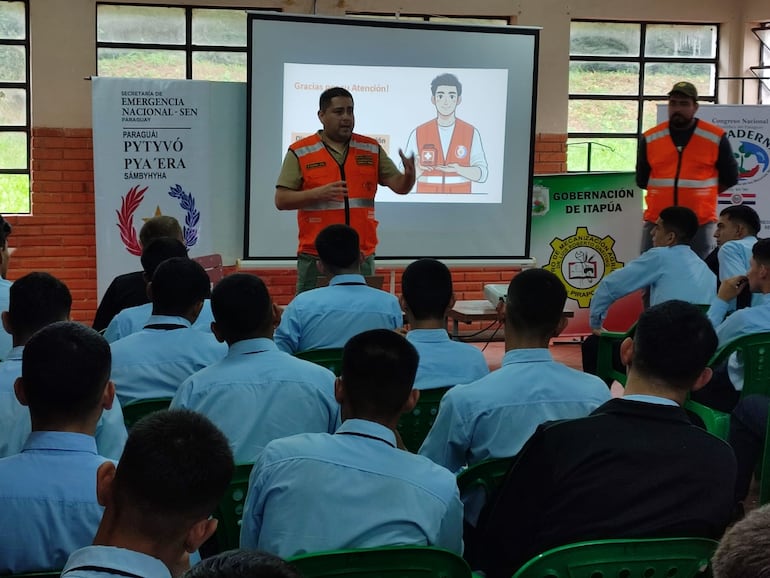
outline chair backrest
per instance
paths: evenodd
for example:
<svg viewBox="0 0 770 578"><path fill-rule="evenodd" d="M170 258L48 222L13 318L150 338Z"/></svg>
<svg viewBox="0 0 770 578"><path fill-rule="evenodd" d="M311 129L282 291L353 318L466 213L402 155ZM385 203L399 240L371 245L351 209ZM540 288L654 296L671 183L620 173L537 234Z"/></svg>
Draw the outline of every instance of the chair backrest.
<svg viewBox="0 0 770 578"><path fill-rule="evenodd" d="M327 349L323 349L309 350L295 353L294 356L314 363L325 367L331 371L337 376L341 375L342 363L342 348L331 348Z"/></svg>
<svg viewBox="0 0 770 578"><path fill-rule="evenodd" d="M212 254L196 257L193 259L200 264L205 270L209 277L211 283L214 285L222 279L224 275L222 256L219 254Z"/></svg>
<svg viewBox="0 0 770 578"><path fill-rule="evenodd" d="M685 402L684 409L695 414L701 418L704 423L706 430L710 433L721 439L726 441L729 434L730 414L716 410L689 399Z"/></svg>
<svg viewBox="0 0 770 578"><path fill-rule="evenodd" d="M599 337L597 357L597 376L609 383L613 380L618 382L625 386L627 376L625 371L621 372L615 369L613 361L613 349L627 337L632 336L635 330L636 323L628 331L624 332L603 331Z"/></svg>
<svg viewBox="0 0 770 578"><path fill-rule="evenodd" d="M124 422L128 431L140 419L146 415L158 411L168 409L171 402L171 398L150 398L132 402L122 407Z"/></svg>
<svg viewBox="0 0 770 578"><path fill-rule="evenodd" d="M710 559L718 544L716 541L703 538L665 538L658 539L602 540L572 544L552 549L531 559L514 574L513 578L668 578L689 578L697 576L708 569Z"/></svg>
<svg viewBox="0 0 770 578"><path fill-rule="evenodd" d="M480 488L484 491L486 502L492 499L504 480L514 458L509 457L507 458L496 458L483 461L473 465L458 474L457 478L457 482L461 497L468 495Z"/></svg>
<svg viewBox="0 0 770 578"><path fill-rule="evenodd" d="M466 562L459 556L449 551L437 548L418 546L391 546L386 547L352 550L343 550L300 555L287 560L300 571L305 578L359 577L396 578L471 578L472 574Z"/></svg>
<svg viewBox="0 0 770 578"><path fill-rule="evenodd" d="M733 352L737 353L743 364L744 370L744 383L741 395L758 394L770 395L770 332L742 336L731 341L718 350L709 362L709 367L715 367L726 362L728 358Z"/></svg>
<svg viewBox="0 0 770 578"><path fill-rule="evenodd" d="M406 413L401 416L398 425L398 431L407 449L412 452L417 452L425 439L436 418L441 399L449 387L420 390L420 397L415 407L410 413Z"/></svg>
<svg viewBox="0 0 770 578"><path fill-rule="evenodd" d="M240 534L245 499L248 488L249 477L254 464L249 463L236 465L232 480L215 513L214 517L219 521L214 538L216 543L215 550L218 552L239 548Z"/></svg>

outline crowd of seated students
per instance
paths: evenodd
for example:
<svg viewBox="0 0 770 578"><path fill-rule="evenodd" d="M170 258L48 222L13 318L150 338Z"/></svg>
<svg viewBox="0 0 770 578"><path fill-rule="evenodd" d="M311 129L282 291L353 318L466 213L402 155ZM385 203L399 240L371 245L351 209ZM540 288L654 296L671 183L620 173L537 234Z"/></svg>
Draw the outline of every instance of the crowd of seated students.
<svg viewBox="0 0 770 578"><path fill-rule="evenodd" d="M230 274L211 289L205 270L187 256L180 241L166 238L146 243L142 260L151 305L144 305L129 333L110 344L95 331L68 321L71 298L65 285L44 272L27 275L11 285L8 310L1 315L15 347L0 369L0 429L0 511L0 550L0 574L64 568L66 578L102 578L109 575L198 578L241 575L294 578L300 575L279 559L316 551L404 544L439 546L461 555L490 578L511 576L526 560L550 547L587 539L694 536L720 539L745 493L763 440L769 400L746 398L736 410L732 435L737 450L691 423L682 407L688 396L717 386L707 362L736 326L762 332L764 302L723 319L730 303L746 284L755 293L770 292L770 240L755 242L747 274L724 278L707 314L688 302L664 299L640 315L635 334L618 349L629 376L623 398L614 400L602 380L554 361L547 346L565 328L566 291L557 276L543 269L526 270L513 277L506 295L503 366L490 373L478 349L448 339L444 319L454 300L450 271L436 259L419 259L404 270L401 299L367 286L359 271L358 237L351 228L335 224L318 235L321 270L331 276L330 285L299 294L281 315L264 283L254 275ZM222 554L190 569L190 556L216 531L217 520L211 518L239 463L253 464L241 525L241 551ZM447 386L434 425L417 455L406 452L396 430L400 417L414 408L422 390ZM510 471L490 502L462 502L455 474L488 458L511 458ZM155 397L169 398L172 409L144 417L126 435L119 404ZM341 375L290 355L300 349L342 346ZM659 234L687 243L663 215ZM210 296L211 323L193 327ZM400 332L403 309L410 331ZM729 365L722 371L739 387Z"/></svg>

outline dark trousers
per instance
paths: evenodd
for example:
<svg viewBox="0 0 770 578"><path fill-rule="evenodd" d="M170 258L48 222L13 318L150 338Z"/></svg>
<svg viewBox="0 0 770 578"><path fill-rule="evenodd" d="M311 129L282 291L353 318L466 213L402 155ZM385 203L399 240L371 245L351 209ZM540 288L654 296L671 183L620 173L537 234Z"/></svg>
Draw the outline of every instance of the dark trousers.
<svg viewBox="0 0 770 578"><path fill-rule="evenodd" d="M581 346L582 362L583 372L597 376L598 364L599 337L593 334L586 337ZM625 368L620 358L620 342L613 343L612 354L612 362L613 368L622 373L625 372ZM613 379L604 379L608 386L611 387Z"/></svg>
<svg viewBox="0 0 770 578"><path fill-rule="evenodd" d="M735 453L737 465L737 474L735 492L736 502L744 501L748 493L755 468L762 456L764 447L768 416L770 405L770 397L762 395L750 395L740 400L732 414L730 424L729 442ZM762 474L770 476L770 468Z"/></svg>
<svg viewBox="0 0 770 578"><path fill-rule="evenodd" d="M730 380L727 369L727 363L726 363L714 369L712 379L701 389L691 393L691 399L713 409L727 413L732 412L738 402L740 395Z"/></svg>

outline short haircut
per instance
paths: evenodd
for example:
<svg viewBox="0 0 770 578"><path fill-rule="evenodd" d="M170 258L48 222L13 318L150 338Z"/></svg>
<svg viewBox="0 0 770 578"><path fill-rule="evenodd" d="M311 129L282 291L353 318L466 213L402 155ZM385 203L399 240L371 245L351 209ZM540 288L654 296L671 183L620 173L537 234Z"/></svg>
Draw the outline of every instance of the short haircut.
<svg viewBox="0 0 770 578"><path fill-rule="evenodd" d="M770 238L766 239L760 239L752 246L752 256L756 262L760 263L767 266L770 266Z"/></svg>
<svg viewBox="0 0 770 578"><path fill-rule="evenodd" d="M88 417L98 406L111 373L111 350L106 340L94 330L81 324L67 321L61 321L49 325L36 332L29 340L23 350L22 369L23 386L31 415L46 421L53 419L79 420Z"/></svg>
<svg viewBox="0 0 770 578"><path fill-rule="evenodd" d="M196 303L204 300L210 296L210 281L208 275L200 264L188 258L175 257L164 261L157 267L152 278L152 293L153 313L164 315L184 315Z"/></svg>
<svg viewBox="0 0 770 578"><path fill-rule="evenodd" d="M745 517L730 528L724 535L712 559L713 578L765 578L770 577L770 505L766 504L749 512Z"/></svg>
<svg viewBox="0 0 770 578"><path fill-rule="evenodd" d="M29 337L36 331L54 322L68 320L72 303L70 291L64 283L48 273L42 272L34 272L21 277L12 284L9 291L9 318L14 334L18 337Z"/></svg>
<svg viewBox="0 0 770 578"><path fill-rule="evenodd" d="M518 332L542 338L549 338L555 333L562 319L567 296L566 290L560 279L554 274L544 269L527 269L514 276L509 285L506 298L506 323Z"/></svg>
<svg viewBox="0 0 770 578"><path fill-rule="evenodd" d="M756 211L748 205L742 204L738 205L732 205L727 207L720 212L720 216L727 216L731 222L736 221L744 225L749 231L750 235L757 235L762 227L760 218Z"/></svg>
<svg viewBox="0 0 770 578"><path fill-rule="evenodd" d="M416 320L443 319L452 297L453 290L451 273L445 264L435 259L423 258L413 262L406 267L402 276L402 291L403 297Z"/></svg>
<svg viewBox="0 0 770 578"><path fill-rule="evenodd" d="M459 80L454 74L448 73L444 73L434 78L431 83L431 92L434 97L438 87L441 86L453 86L457 88L457 95L461 97L462 91L462 85Z"/></svg>
<svg viewBox="0 0 770 578"><path fill-rule="evenodd" d="M275 555L260 551L242 549L244 550L231 550L204 559L185 573L182 578L302 578L301 574L291 565Z"/></svg>
<svg viewBox="0 0 770 578"><path fill-rule="evenodd" d="M233 455L226 437L210 420L201 414L187 410L166 410L152 413L139 420L131 429L118 465L113 485L116 508L139 514L131 517L141 521L138 529L144 533L166 535L179 529L179 524L193 523L210 515L215 509L231 481L234 469Z"/></svg>
<svg viewBox="0 0 770 578"><path fill-rule="evenodd" d="M332 87L322 92L319 98L319 110L323 112L330 106L333 98L338 97L344 97L353 100L353 96L349 91L341 87Z"/></svg>
<svg viewBox="0 0 770 578"><path fill-rule="evenodd" d="M169 237L179 239L183 238L183 234L182 229L179 223L174 217L163 215L158 215L147 220L141 228L139 234L139 239L141 246L146 247L152 241L158 238L165 237Z"/></svg>
<svg viewBox="0 0 770 578"><path fill-rule="evenodd" d="M168 259L176 257L188 258L187 249L183 243L176 238L168 237L162 237L150 241L149 244L143 246L142 254L140 258L143 270L148 279L151 279L159 264Z"/></svg>
<svg viewBox="0 0 770 578"><path fill-rule="evenodd" d="M416 349L401 335L391 330L383 329L374 329L355 335L345 345L343 351L341 376L346 396L354 412L377 417L392 417L397 415L407 400L413 387L419 359Z"/></svg>
<svg viewBox="0 0 770 578"><path fill-rule="evenodd" d="M268 329L273 320L271 299L265 283L258 276L242 273L237 273L225 277L213 288L211 300L211 306L215 321L220 328L231 338L242 339L254 334Z"/></svg>
<svg viewBox="0 0 770 578"><path fill-rule="evenodd" d="M359 234L352 227L341 224L334 224L323 229L316 238L315 245L320 260L335 273L340 270L352 268L358 263L360 256Z"/></svg>
<svg viewBox="0 0 770 578"><path fill-rule="evenodd" d="M12 227L0 214L0 249L6 245L8 236L12 233Z"/></svg>
<svg viewBox="0 0 770 578"><path fill-rule="evenodd" d="M638 320L633 338L634 350L631 367L644 377L660 380L678 391L688 391L706 366L716 349L718 341L714 328L706 316L697 305L678 300L670 300L652 307L642 313Z"/></svg>
<svg viewBox="0 0 770 578"><path fill-rule="evenodd" d="M699 226L697 215L691 209L681 206L673 206L662 209L659 215L665 232L673 232L679 245L689 245L696 234Z"/></svg>

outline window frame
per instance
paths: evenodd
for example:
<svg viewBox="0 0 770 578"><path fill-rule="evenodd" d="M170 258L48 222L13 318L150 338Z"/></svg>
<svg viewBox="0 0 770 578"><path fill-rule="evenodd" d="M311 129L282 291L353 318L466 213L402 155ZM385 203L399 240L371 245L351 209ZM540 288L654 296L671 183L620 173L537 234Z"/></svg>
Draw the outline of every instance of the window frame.
<svg viewBox="0 0 770 578"><path fill-rule="evenodd" d="M574 21L598 24L632 24L640 26L639 54L635 56L599 56L573 55L570 48L569 62L590 62L629 63L639 65L637 89L637 94L577 94L569 93L568 100L592 101L620 101L637 103L636 132L573 132L567 131L568 147L570 139L639 139L643 132L643 115L645 102L667 100L668 94L649 95L644 93L645 65L652 64L706 64L714 66L714 95L699 95L698 102L718 103L720 42L721 26L716 22L679 22L602 20L575 18L570 21L570 27ZM716 43L714 56L707 58L650 56L645 56L647 37L648 26L714 26L716 30ZM587 172L602 172L591 170L590 147L587 153ZM568 172L585 172L572 170Z"/></svg>
<svg viewBox="0 0 770 578"><path fill-rule="evenodd" d="M500 23L500 26L508 26L515 25L512 21L513 17L509 16L491 15L484 16L478 15L445 15L418 13L390 12L355 11L345 12L345 16L370 18L397 19L401 18L420 19L425 22L432 22L434 18L441 19L439 22L445 22L445 20L456 20L460 21L477 20L479 21L486 20L492 21L497 20L505 21L505 24ZM459 24L463 22L456 22Z"/></svg>

